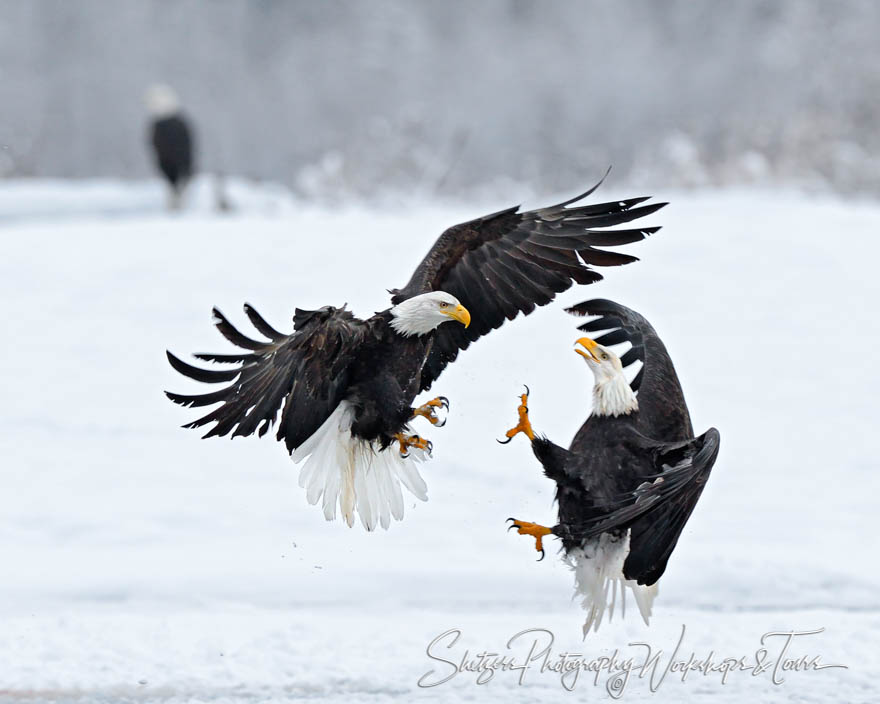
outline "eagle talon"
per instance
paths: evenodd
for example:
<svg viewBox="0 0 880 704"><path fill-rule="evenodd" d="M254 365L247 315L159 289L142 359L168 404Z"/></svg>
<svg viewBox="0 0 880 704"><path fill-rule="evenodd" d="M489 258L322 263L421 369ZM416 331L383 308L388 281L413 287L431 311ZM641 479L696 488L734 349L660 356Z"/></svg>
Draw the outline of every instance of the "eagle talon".
<svg viewBox="0 0 880 704"><path fill-rule="evenodd" d="M507 531L516 528L519 535L530 535L536 539L536 543L535 550L541 553L541 557L537 561L543 560L545 556L545 552L543 546L543 537L547 535L553 535L553 529L537 524L518 520L511 518L506 519L513 522Z"/></svg>
<svg viewBox="0 0 880 704"><path fill-rule="evenodd" d="M437 409L449 410L449 401L445 396L441 396L427 402L419 407L412 409L412 418L423 417L436 427L442 427L446 424L447 416L440 417L437 413Z"/></svg>
<svg viewBox="0 0 880 704"><path fill-rule="evenodd" d="M530 440L534 440L535 436L528 416L528 398L530 392L528 386L525 385L525 393L519 396L520 402L518 409L519 420L518 425L506 432L506 440L497 440L501 444L506 444L512 440L519 432L525 433Z"/></svg>
<svg viewBox="0 0 880 704"><path fill-rule="evenodd" d="M416 448L424 451L430 456L432 452L433 446L432 442L417 435L407 436L401 433L394 436L395 440L399 443L399 453L402 459L410 455L410 448Z"/></svg>

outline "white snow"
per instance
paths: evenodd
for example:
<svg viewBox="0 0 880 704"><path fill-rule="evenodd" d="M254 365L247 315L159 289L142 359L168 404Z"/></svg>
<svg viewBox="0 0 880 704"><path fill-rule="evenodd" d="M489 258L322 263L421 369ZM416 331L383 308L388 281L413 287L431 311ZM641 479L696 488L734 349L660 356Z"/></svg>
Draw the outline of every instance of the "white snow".
<svg viewBox="0 0 880 704"><path fill-rule="evenodd" d="M556 634L554 650L600 657L640 639L670 652L686 624L684 651L719 657L752 656L766 631L827 629L792 644L791 655L813 654L850 668L790 673L778 687L767 673L668 679L655 694L635 676L623 694L626 701L876 701L880 625L876 437L880 383L876 368L880 205L765 191L654 193L673 204L650 218L665 228L648 241L626 248L643 261L605 272L607 281L566 292L556 304L506 325L460 356L430 392L451 398L449 421L443 429L417 428L434 442L434 460L423 466L430 501L408 501L405 520L376 534L325 520L297 485L297 471L281 445L269 439L206 440L180 428L195 412L171 405L161 391L195 389L169 367L164 354L228 349L211 324L212 304L242 324L241 303L249 301L276 327L289 330L293 308L347 303L361 316L388 306L386 288L402 285L436 236L448 225L508 206L519 199L467 205L415 204L390 210L301 206L271 190L240 184L239 210L228 216L212 214L206 197L181 214L166 216L159 184L14 182L0 184L0 291L3 300L0 426L0 701L286 701L299 698L348 702L435 701L544 701L567 694L555 674L530 671L521 686L514 672L499 672L484 686L469 672L428 690L416 685L425 673L450 669L426 656L427 643L450 628L463 631L448 657L505 651L506 640L524 629L548 628ZM645 314L663 337L677 365L698 433L713 425L722 432L721 452L710 481L662 580L649 629L634 611L580 640L584 614L572 600L573 576L552 550L539 564L530 540L505 531L507 516L553 524L552 487L521 437L506 447L495 442L516 420L517 393L530 384L530 417L537 430L566 445L589 411L592 375L572 349L578 333L562 307L592 297L613 298ZM582 676L573 696L608 700L604 686ZM610 199L634 194L609 184L598 195Z"/></svg>

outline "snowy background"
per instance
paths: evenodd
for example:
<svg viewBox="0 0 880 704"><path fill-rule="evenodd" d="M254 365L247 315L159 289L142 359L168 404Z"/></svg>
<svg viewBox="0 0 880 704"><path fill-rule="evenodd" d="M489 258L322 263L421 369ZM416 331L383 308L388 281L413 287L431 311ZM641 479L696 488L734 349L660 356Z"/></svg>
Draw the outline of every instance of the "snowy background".
<svg viewBox="0 0 880 704"><path fill-rule="evenodd" d="M425 654L429 641L453 628L463 633L447 658L506 651L507 639L524 629L550 628L558 654L642 656L629 642L647 641L667 660L685 626L679 657L752 658L767 631L826 629L796 641L787 654L849 667L787 674L774 686L769 673L668 677L656 693L634 675L622 699L657 702L877 702L880 671L880 565L878 555L877 373L880 205L880 6L867 0L556 2L243 2L135 0L0 0L0 297L3 334L0 417L0 702L57 702L510 701L543 702L563 696L609 701L603 674L596 687L585 674L570 695L554 673L499 673L485 686L467 672L433 689L416 686L428 671L449 672ZM610 163L615 169L596 197L607 199L647 194L672 203L650 219L665 229L626 250L642 260L495 332L462 355L432 389L453 402L447 427L424 430L436 446L426 470L430 501L407 506L406 520L374 535L326 521L297 485L297 470L279 444L269 439L207 440L179 428L196 414L172 405L161 392L194 390L166 364L166 348L180 355L228 348L210 322L214 304L239 324L247 300L278 328L288 330L293 308L347 303L361 316L388 306L386 288L400 286L444 227L515 204L536 207L567 198L594 183ZM589 413L591 376L572 348L578 333L562 307L595 296L613 298L647 315L665 341L678 368L697 432L717 426L723 443L712 477L661 582L650 628L629 613L581 641L582 611L571 600L573 577L551 549L540 564L528 539L505 531L507 517L553 523L552 489L522 438L503 448L494 441L514 423L518 392L528 383L534 427L565 445ZM174 85L197 128L200 172L182 212L169 215L145 145L144 89L157 79ZM233 209L215 212L218 173Z"/></svg>

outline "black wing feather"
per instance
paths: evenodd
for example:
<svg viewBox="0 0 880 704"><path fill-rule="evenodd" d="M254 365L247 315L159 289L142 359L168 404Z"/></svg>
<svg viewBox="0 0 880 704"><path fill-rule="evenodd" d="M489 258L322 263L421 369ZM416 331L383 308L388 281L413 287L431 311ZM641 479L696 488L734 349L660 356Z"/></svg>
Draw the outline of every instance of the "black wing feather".
<svg viewBox="0 0 880 704"><path fill-rule="evenodd" d="M275 342L279 342L287 336L276 330L249 304L245 303L243 307L244 311L255 328L262 334Z"/></svg>
<svg viewBox="0 0 880 704"><path fill-rule="evenodd" d="M262 437L275 422L279 409L284 408L277 438L284 441L289 452L303 443L329 416L341 400L347 386L348 370L369 327L343 308L326 307L315 311L296 310L293 334L285 335L274 328L250 305L244 305L245 313L260 333L268 337L269 341L256 340L242 334L216 307L213 312L216 327L230 342L252 352L248 354L196 354L202 360L240 365L231 370L209 370L195 367L168 353L168 359L174 369L192 379L207 383L234 382L220 390L198 395L186 395L166 392L169 399L184 406L199 407L220 403L214 410L183 427L194 428L215 424L204 436L248 436L258 431Z"/></svg>
<svg viewBox="0 0 880 704"><path fill-rule="evenodd" d="M265 343L254 340L244 335L232 325L219 309L215 307L212 311L216 327L226 339L235 345L242 348L255 351L261 349Z"/></svg>
<svg viewBox="0 0 880 704"><path fill-rule="evenodd" d="M171 353L166 351L167 358L169 362L174 369L180 373L194 380L207 383L215 383L234 380L239 374L239 370L208 370L193 366L181 360Z"/></svg>
<svg viewBox="0 0 880 704"><path fill-rule="evenodd" d="M637 242L657 231L658 226L611 231L600 229L624 224L657 212L665 203L642 205L647 198L643 197L579 206L573 204L589 196L601 183L586 192L559 205L520 213L519 207L509 208L447 229L422 261L405 287L393 290L393 304L428 291L443 290L457 297L471 312L471 323L465 335L453 325L444 325L437 330L431 352L423 369L421 389L428 389L448 363L472 342L520 314L528 315L538 306L546 305L574 283L588 284L602 279L592 266L617 266L637 261L633 256L598 248Z"/></svg>

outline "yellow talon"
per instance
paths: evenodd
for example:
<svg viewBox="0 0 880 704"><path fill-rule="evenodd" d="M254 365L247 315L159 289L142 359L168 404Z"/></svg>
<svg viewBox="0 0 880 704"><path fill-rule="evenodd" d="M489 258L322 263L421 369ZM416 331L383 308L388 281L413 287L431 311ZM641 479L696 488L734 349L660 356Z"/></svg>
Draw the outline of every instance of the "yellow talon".
<svg viewBox="0 0 880 704"><path fill-rule="evenodd" d="M505 433L507 440L497 442L504 444L508 443L515 436L521 432L525 433L529 440L534 440L535 436L528 416L528 409L527 402L529 394L529 390L526 385L526 392L520 396L521 403L518 408L519 421L517 425Z"/></svg>
<svg viewBox="0 0 880 704"><path fill-rule="evenodd" d="M543 537L552 534L552 529L541 525L529 522L521 521L511 518L506 519L512 523L508 530L516 528L519 535L530 535L536 539L536 550L542 554L538 561L543 559L545 554L543 546Z"/></svg>
<svg viewBox="0 0 880 704"><path fill-rule="evenodd" d="M414 448L425 451L430 455L432 451L433 445L430 441L417 435L412 435L408 436L398 432L394 437L399 444L399 452L402 457L407 457L409 454L409 449Z"/></svg>
<svg viewBox="0 0 880 704"><path fill-rule="evenodd" d="M448 410L449 406L449 400L445 397L441 396L427 402L419 407L412 409L412 414L413 418L418 417L424 417L433 425L437 427L443 427L446 422L446 417L442 418L437 415L436 409L442 408Z"/></svg>

